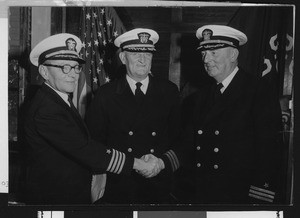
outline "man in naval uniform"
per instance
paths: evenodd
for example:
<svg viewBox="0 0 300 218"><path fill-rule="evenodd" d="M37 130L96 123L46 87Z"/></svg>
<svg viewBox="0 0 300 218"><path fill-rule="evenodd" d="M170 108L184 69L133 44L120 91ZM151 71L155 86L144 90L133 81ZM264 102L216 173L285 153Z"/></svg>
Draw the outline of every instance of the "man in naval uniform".
<svg viewBox="0 0 300 218"><path fill-rule="evenodd" d="M183 144L186 148L186 156L183 165L184 176L180 178L182 182L179 188L186 192L182 199L186 202L212 204L216 203L233 204L266 203L273 203L280 199L279 173L281 157L281 145L279 139L279 132L281 128L281 115L279 102L274 100L274 93L270 92L264 80L245 72L238 65L239 47L248 42L245 34L229 26L215 25L206 25L197 30L196 35L200 42L198 49L201 54L205 69L215 82L211 85L204 86L197 92L186 99L183 108L184 119Z"/></svg>
<svg viewBox="0 0 300 218"><path fill-rule="evenodd" d="M79 54L82 45L80 39L72 34L63 33L51 36L43 40L37 44L30 54L30 60L32 64L38 67L39 74L43 77L44 82L28 105L25 115L24 128L24 133L28 146L28 165L26 189L26 204L60 205L79 204L91 204L91 194L92 174L110 172L117 175L130 174L132 169L152 172L156 165L155 161L149 160L146 162L142 160L134 158L130 154L126 154L113 148L105 146L99 142L92 140L85 124L73 104L71 97L76 85L84 60L80 58Z"/></svg>
<svg viewBox="0 0 300 218"><path fill-rule="evenodd" d="M87 111L86 120L92 135L95 139L123 152L139 158L142 157L146 160L153 159L157 160L157 166L153 172L146 174L134 171L132 176L127 176L117 177L111 173L107 173L107 182L102 202L111 203L169 203L173 200L170 194L172 172L176 170L179 166L178 158L174 149L177 145L179 132L179 94L177 86L168 80L157 79L151 75L151 67L153 54L155 51L155 45L159 38L158 33L150 29L136 28L121 35L115 39L114 44L121 49L119 57L123 64L126 65L126 75L119 79L100 87Z"/></svg>

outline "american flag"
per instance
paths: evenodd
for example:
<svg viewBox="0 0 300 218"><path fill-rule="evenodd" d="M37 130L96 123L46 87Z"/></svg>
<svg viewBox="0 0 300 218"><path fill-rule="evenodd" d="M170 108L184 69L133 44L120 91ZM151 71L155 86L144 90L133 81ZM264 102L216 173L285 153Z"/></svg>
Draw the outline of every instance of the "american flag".
<svg viewBox="0 0 300 218"><path fill-rule="evenodd" d="M83 7L81 15L81 38L83 45L81 52L81 56L86 62L83 69L83 73L80 75L77 92L75 92L74 98L77 99L77 108L82 116L84 116L86 107L98 87L110 81L116 64L113 62L117 49L113 42L116 37L125 32L125 29L117 13L113 7Z"/></svg>

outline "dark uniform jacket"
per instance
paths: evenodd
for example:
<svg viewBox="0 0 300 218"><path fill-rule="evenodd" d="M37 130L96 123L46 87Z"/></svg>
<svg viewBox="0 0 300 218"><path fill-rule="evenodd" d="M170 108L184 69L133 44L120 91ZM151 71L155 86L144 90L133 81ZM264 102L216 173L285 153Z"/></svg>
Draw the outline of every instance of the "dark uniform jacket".
<svg viewBox="0 0 300 218"><path fill-rule="evenodd" d="M159 80L149 75L149 83L147 91L141 104L137 103L135 97L130 88L125 76L115 81L106 84L99 88L87 112L86 120L93 138L114 148L139 158L147 154L152 154L162 159L165 165L165 169L159 174L153 178L147 179L135 172L131 177L126 176L118 177L108 173L106 188L104 195L103 201L114 203L161 203L169 201L169 192L171 185L171 172L176 170L180 166L177 157L173 149L179 141L177 141L179 125L179 94L176 85L166 80Z"/></svg>
<svg viewBox="0 0 300 218"><path fill-rule="evenodd" d="M184 107L184 120L183 143L186 150L180 158L184 159L184 172L180 178L182 182L178 189L188 194L183 196L184 201L191 201L195 203L232 203L239 204L255 202L273 203L279 194L278 177L280 164L282 160L279 133L281 125L281 119L279 103L274 97L277 93L271 93L267 85L262 79L260 80L239 70L220 98L213 105L212 101L214 85L205 87L185 100Z"/></svg>
<svg viewBox="0 0 300 218"><path fill-rule="evenodd" d="M92 173L102 173L108 170L114 171L118 167L118 173L130 173L133 165L133 158L126 158L124 154L113 149L107 148L98 142L91 140L88 130L85 125L79 114L75 113L59 95L44 83L41 88L32 100L25 115L25 122L24 127L25 135L29 148L28 152L30 156L28 172L27 191L27 204L85 204L91 202L91 177ZM117 154L123 158L121 161L114 158ZM115 165L115 168L109 166L109 164Z"/></svg>

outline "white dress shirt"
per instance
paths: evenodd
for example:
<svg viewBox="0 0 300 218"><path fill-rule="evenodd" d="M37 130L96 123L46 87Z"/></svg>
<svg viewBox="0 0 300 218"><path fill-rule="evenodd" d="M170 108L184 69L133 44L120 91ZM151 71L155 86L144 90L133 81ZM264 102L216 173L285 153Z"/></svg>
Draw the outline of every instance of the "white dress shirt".
<svg viewBox="0 0 300 218"><path fill-rule="evenodd" d="M239 68L237 66L230 75L222 81L222 84L223 86L220 90L222 94L229 85L236 74Z"/></svg>
<svg viewBox="0 0 300 218"><path fill-rule="evenodd" d="M52 87L47 83L45 81L45 84L55 91L66 103L67 104L70 106L70 104L68 100L68 94L61 92L57 90Z"/></svg>

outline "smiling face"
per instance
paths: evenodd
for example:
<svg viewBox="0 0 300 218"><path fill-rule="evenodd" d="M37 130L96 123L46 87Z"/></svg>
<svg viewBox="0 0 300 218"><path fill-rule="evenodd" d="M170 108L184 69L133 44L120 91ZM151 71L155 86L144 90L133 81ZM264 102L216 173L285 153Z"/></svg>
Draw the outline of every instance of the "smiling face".
<svg viewBox="0 0 300 218"><path fill-rule="evenodd" d="M44 78L46 83L50 85L53 88L59 91L67 94L70 93L74 92L79 76L80 75L75 73L74 68L67 74L63 73L62 69L57 67L40 65L39 67L39 71L40 75ZM78 65L78 61L57 60L53 60L49 61L49 60L44 63L46 64L50 64L62 66L66 64L67 64L73 67L73 66Z"/></svg>
<svg viewBox="0 0 300 218"><path fill-rule="evenodd" d="M213 77L217 82L222 82L227 76L231 74L231 73L237 65L238 50L234 48L230 47L224 47L226 48L221 48L219 49L202 51L201 53L203 62L204 62L204 66L209 76Z"/></svg>
<svg viewBox="0 0 300 218"><path fill-rule="evenodd" d="M146 78L150 72L151 68L153 54L149 52L134 52L122 51L119 56L124 65L125 63L128 76L129 76L136 81L140 81Z"/></svg>

